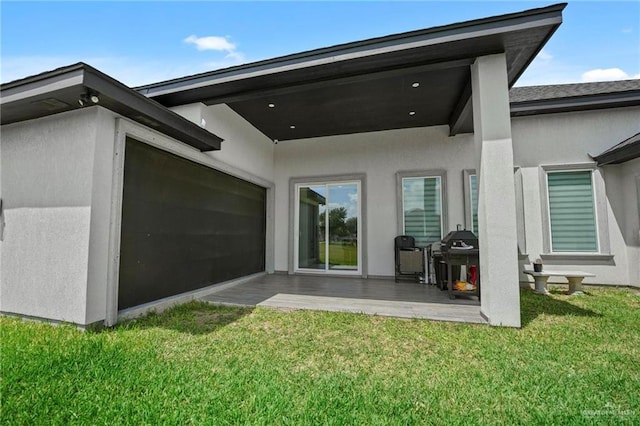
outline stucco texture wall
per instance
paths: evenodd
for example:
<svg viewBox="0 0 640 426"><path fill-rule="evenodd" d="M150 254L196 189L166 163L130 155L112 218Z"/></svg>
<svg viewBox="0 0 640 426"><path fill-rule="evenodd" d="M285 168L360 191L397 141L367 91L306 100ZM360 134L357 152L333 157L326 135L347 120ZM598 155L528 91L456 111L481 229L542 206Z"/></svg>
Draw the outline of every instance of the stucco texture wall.
<svg viewBox="0 0 640 426"><path fill-rule="evenodd" d="M640 158L622 164L605 166L605 173L607 188L607 195L611 208L612 221L620 227L620 236L624 241L627 248L627 257L629 284L640 286Z"/></svg>
<svg viewBox="0 0 640 426"><path fill-rule="evenodd" d="M91 108L9 125L2 128L1 182L6 226L2 243L0 302L0 311L81 324L87 324L104 317L104 292L106 288L106 271L114 130L113 118L100 107Z"/></svg>
<svg viewBox="0 0 640 426"><path fill-rule="evenodd" d="M464 223L462 170L476 167L472 134L449 138L447 126L407 129L280 142L275 147L276 220L275 227L275 270L287 272L289 264L289 251L290 179L329 175L364 174L367 194L364 200L367 217L367 263L369 276L393 276L394 269L393 239L402 232L397 226L396 187L396 172L447 169L446 179L448 210L448 228L444 232L455 229L455 225Z"/></svg>
<svg viewBox="0 0 640 426"><path fill-rule="evenodd" d="M472 134L449 138L447 126L407 129L281 142L275 146L276 219L275 224L275 270L288 271L290 259L290 178L362 173L366 175L366 190L368 274L372 276L393 276L393 238L401 232L397 225L395 173L404 171L445 169L447 182L448 226L444 233L464 223L464 198L462 170L478 167ZM541 165L593 163L588 154L597 154L640 131L640 108L628 108L533 116L512 119L512 130L514 149L514 165L521 168L522 182L523 211L518 212L519 221L523 219L527 253L524 263L533 261L543 253L543 232L548 232L543 222ZM638 207L631 197L625 196L625 203L615 200L619 188L624 188L624 194L634 194L638 163L631 162L623 166L607 167L601 171L607 190L606 206L611 260L551 261L556 269L577 269L595 273L596 277L584 282L628 285L638 285L638 245L633 223L637 224Z"/></svg>
<svg viewBox="0 0 640 426"><path fill-rule="evenodd" d="M512 130L514 146L514 164L521 167L523 179L524 209L527 249L530 262L544 253L543 233L549 232L543 221L544 173L540 165L564 165L594 163L589 154L596 155L640 131L640 107L541 115L512 119ZM638 161L625 165L604 167L600 169L606 188L606 196L595 201L606 203L608 236L612 260L592 259L544 261L552 269L576 269L594 273L597 277L585 279L585 283L598 283L626 285L639 285L637 267L638 260L637 247L638 243L633 234L633 223L637 223L638 206L632 202L635 190L633 176L638 174Z"/></svg>
<svg viewBox="0 0 640 426"><path fill-rule="evenodd" d="M221 150L209 152L206 154L219 161L249 173L262 179L272 182L274 175L274 143L252 126L225 104L209 106L199 103L174 107L172 110L193 122L204 127L209 131L224 139L221 146Z"/></svg>

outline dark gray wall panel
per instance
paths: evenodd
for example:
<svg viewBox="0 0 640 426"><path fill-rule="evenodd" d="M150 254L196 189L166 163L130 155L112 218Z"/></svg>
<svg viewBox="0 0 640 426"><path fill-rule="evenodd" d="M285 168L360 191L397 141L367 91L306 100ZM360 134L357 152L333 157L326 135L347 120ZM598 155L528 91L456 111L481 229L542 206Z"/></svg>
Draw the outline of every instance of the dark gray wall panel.
<svg viewBox="0 0 640 426"><path fill-rule="evenodd" d="M118 309L123 309L207 286L211 284L263 271L265 267L266 189L131 139L127 139L125 157Z"/></svg>

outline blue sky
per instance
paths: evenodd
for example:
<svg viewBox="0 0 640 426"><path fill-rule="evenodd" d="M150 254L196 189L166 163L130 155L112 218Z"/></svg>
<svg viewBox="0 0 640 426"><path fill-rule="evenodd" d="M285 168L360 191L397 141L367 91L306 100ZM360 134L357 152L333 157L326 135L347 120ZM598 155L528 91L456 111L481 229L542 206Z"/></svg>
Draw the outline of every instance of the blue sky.
<svg viewBox="0 0 640 426"><path fill-rule="evenodd" d="M332 45L550 5L553 1L434 2L428 1L395 2L389 1L365 2L360 1L288 2L224 2L206 1L184 2L156 1L122 2L75 1L63 2L2 1L0 5L1 21L1 81L6 82L81 61L86 62L128 85L134 86ZM640 78L640 1L570 1L564 13L564 22L539 56L520 79L518 85L549 84L631 78Z"/></svg>

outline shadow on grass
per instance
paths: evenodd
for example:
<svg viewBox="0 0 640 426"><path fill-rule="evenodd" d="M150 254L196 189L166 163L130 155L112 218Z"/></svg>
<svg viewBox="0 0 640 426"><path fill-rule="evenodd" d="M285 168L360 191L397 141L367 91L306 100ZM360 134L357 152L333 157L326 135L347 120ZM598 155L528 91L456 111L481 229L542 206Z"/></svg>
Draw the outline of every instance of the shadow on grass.
<svg viewBox="0 0 640 426"><path fill-rule="evenodd" d="M543 314L559 316L603 317L602 315L591 310L580 307L572 303L568 300L561 300L547 295L535 294L533 290L521 289L521 316L522 328L531 323L534 319ZM563 295L566 293L559 291L551 291L552 295ZM586 291L584 295L576 296L571 297L587 297L591 296Z"/></svg>
<svg viewBox="0 0 640 426"><path fill-rule="evenodd" d="M151 312L146 316L125 322L115 327L120 328L140 329L151 328L164 328L194 335L202 335L211 333L232 323L235 322L252 313L254 308L250 307L240 307L223 305L219 305L198 301L194 301L189 303L177 306L160 313Z"/></svg>

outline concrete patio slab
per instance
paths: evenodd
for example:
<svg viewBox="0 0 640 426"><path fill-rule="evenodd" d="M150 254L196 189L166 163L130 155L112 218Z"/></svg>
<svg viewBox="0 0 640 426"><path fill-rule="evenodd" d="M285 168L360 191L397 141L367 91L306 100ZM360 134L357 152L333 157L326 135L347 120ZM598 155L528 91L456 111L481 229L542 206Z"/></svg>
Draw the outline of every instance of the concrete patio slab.
<svg viewBox="0 0 640 426"><path fill-rule="evenodd" d="M286 309L304 309L334 312L344 312L404 318L411 318L474 323L486 323L479 313L479 307L471 305L463 305L428 303L403 302L382 300L360 299L333 297L297 295L287 294L278 294L258 304L258 306Z"/></svg>
<svg viewBox="0 0 640 426"><path fill-rule="evenodd" d="M404 318L412 318L486 324L486 320L480 314L480 304L476 297L449 299L447 292L442 291L435 286L411 282L396 283L389 279L370 279L273 274L257 277L230 287L225 287L200 299L208 302L229 305L270 307L280 309L306 309L339 312L348 312Z"/></svg>

